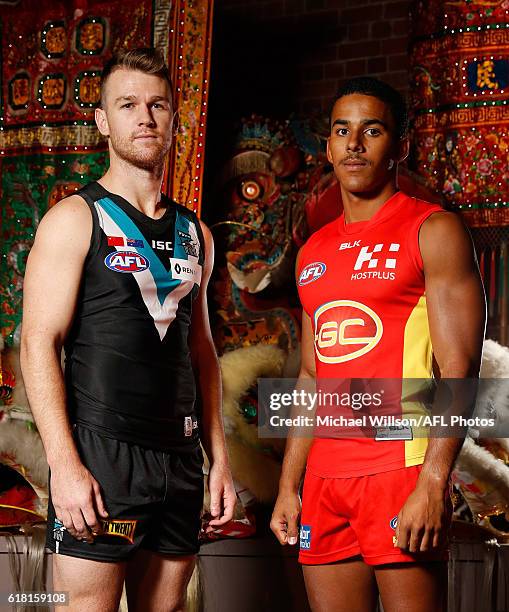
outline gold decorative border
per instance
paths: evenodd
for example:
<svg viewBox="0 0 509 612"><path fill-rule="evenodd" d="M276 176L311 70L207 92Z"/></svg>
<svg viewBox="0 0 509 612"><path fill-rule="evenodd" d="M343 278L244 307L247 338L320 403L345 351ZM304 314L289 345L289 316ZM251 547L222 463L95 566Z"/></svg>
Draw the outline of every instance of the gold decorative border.
<svg viewBox="0 0 509 612"><path fill-rule="evenodd" d="M154 5L153 24L154 28L152 45L156 48L163 54L166 63L168 64L169 44L168 46L172 4L171 0L154 0Z"/></svg>
<svg viewBox="0 0 509 612"><path fill-rule="evenodd" d="M446 53L464 53L470 51L475 52L481 55L485 51L493 54L494 46L499 52L499 48L504 46L509 45L509 29L504 28L502 29L493 29L474 32L465 32L419 42L415 50L414 62L422 63L423 59L436 59L437 56L442 56Z"/></svg>
<svg viewBox="0 0 509 612"><path fill-rule="evenodd" d="M71 150L75 148L81 151L89 147L96 147L105 141L98 131L93 120L85 124L62 126L52 126L40 125L32 127L7 128L0 131L0 146L3 154L13 155L17 153L16 149L25 149L18 152L23 155L30 154L25 148L37 146L47 148L51 152L52 148Z"/></svg>
<svg viewBox="0 0 509 612"><path fill-rule="evenodd" d="M170 55L170 68L174 81L176 107L179 113L179 128L170 155L169 163L163 188L170 197L179 203L193 209L199 214L202 200L206 126L212 33L213 0L176 0L172 6L172 23L170 29L169 51Z"/></svg>
<svg viewBox="0 0 509 612"><path fill-rule="evenodd" d="M461 210L462 215L470 227L500 226L509 225L509 208L500 208L498 209L482 209L470 211Z"/></svg>
<svg viewBox="0 0 509 612"><path fill-rule="evenodd" d="M509 122L509 105L501 105L499 106L480 106L472 108L464 108L447 111L418 115L414 121L414 130L422 132L428 131L432 132L438 129L444 129L444 125L448 129L466 127L479 126L489 124L493 124L500 128L502 124Z"/></svg>

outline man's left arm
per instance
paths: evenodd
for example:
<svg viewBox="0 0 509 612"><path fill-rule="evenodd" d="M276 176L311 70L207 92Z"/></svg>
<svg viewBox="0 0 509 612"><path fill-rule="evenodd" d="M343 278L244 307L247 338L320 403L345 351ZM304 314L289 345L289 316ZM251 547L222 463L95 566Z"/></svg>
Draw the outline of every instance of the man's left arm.
<svg viewBox="0 0 509 612"><path fill-rule="evenodd" d="M208 524L212 527L222 525L232 519L236 498L230 470L222 418L222 395L220 367L212 337L209 320L207 298L207 288L213 268L214 252L213 239L209 229L200 221L205 243L205 258L199 294L194 302L190 332L190 345L193 367L200 389L202 401L202 443L210 463L210 468L208 482L210 494L210 511L213 518Z"/></svg>
<svg viewBox="0 0 509 612"><path fill-rule="evenodd" d="M422 225L419 236L419 245L424 265L425 287L429 326L434 355L441 380L477 378L479 374L486 321L486 307L484 293L472 241L461 219L453 213L439 212L429 217ZM445 496L454 463L463 443L463 437L430 437L423 465L415 490L410 494L399 515L396 533L397 545L412 552L427 551L442 544L445 534L445 521L446 517Z"/></svg>

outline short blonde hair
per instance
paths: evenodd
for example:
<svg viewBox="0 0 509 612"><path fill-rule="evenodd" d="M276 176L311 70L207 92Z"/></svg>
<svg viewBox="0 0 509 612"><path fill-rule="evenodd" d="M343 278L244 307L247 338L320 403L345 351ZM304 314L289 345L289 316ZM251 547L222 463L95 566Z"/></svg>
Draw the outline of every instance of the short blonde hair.
<svg viewBox="0 0 509 612"><path fill-rule="evenodd" d="M140 71L144 73L159 76L167 81L170 89L171 102L173 103L173 86L169 70L161 53L155 48L146 47L129 50L122 50L112 56L104 66L101 77L101 106L104 106L104 100L105 84L110 75L117 69L123 69Z"/></svg>

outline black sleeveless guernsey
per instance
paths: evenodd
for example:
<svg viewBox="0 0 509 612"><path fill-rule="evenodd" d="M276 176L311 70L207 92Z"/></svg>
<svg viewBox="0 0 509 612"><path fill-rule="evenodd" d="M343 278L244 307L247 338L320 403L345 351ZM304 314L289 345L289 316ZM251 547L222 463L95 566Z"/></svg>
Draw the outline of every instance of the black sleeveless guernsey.
<svg viewBox="0 0 509 612"><path fill-rule="evenodd" d="M75 318L65 345L65 378L71 421L90 428L106 436L163 450L196 446L198 439L197 418L195 412L196 389L188 341L193 301L198 294L204 259L204 239L196 214L162 196L167 206L163 216L157 220L147 217L120 196L109 192L94 181L77 192L87 203L92 213L93 229L89 251L86 258Z"/></svg>

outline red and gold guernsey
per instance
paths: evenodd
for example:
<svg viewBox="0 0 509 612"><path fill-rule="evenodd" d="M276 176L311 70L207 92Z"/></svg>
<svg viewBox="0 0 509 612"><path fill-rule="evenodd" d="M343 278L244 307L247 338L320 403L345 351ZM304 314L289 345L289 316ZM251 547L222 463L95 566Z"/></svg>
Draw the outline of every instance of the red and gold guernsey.
<svg viewBox="0 0 509 612"><path fill-rule="evenodd" d="M430 379L432 375L432 348L428 323L423 265L419 247L419 231L422 224L430 215L443 209L439 206L396 192L370 220L346 224L343 215L314 233L302 248L297 273L299 295L303 307L311 319L313 330L317 379ZM389 440L362 436L347 438L315 437L308 457L307 470L320 477L347 477L371 474L422 464L427 446L427 438L410 434L406 439Z"/></svg>

